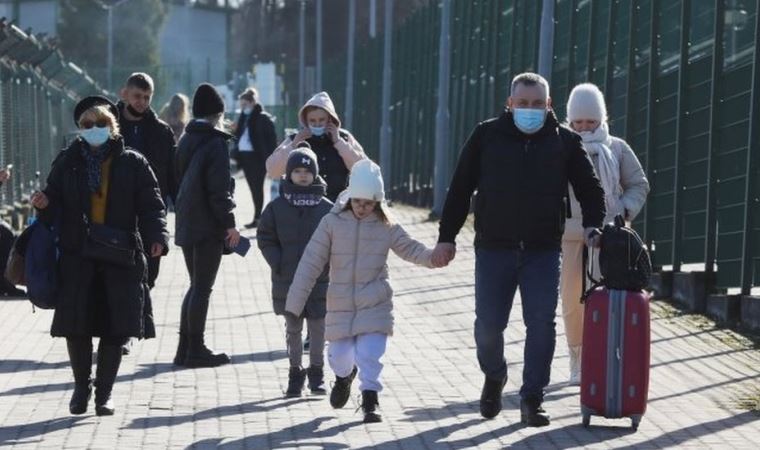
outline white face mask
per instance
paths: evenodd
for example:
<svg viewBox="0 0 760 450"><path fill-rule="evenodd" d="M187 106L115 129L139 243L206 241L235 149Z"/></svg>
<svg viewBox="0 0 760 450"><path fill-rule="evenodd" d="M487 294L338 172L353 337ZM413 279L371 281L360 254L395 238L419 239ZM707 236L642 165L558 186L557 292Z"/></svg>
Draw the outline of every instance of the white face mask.
<svg viewBox="0 0 760 450"><path fill-rule="evenodd" d="M97 147L105 143L109 139L111 132L111 128L107 126L105 127L92 127L88 129L84 129L80 130L80 136L93 147Z"/></svg>

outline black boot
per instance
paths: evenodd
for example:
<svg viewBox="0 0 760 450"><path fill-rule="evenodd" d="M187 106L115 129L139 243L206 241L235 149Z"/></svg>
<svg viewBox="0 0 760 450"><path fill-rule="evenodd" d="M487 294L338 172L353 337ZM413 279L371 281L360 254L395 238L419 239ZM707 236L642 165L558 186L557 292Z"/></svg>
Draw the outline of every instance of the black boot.
<svg viewBox="0 0 760 450"><path fill-rule="evenodd" d="M92 394L91 365L92 367L92 343L90 338L67 338L67 347L75 382L74 389L69 406L71 414L78 415L86 413L89 401Z"/></svg>
<svg viewBox="0 0 760 450"><path fill-rule="evenodd" d="M350 396L350 390L352 382L357 373L357 369L355 366L351 373L346 377L342 377L336 376L336 380L330 395L330 402L332 407L337 409L345 406Z"/></svg>
<svg viewBox="0 0 760 450"><path fill-rule="evenodd" d="M521 422L531 427L540 427L550 425L550 417L542 407L541 405L542 401L535 399L522 399L520 404L521 414Z"/></svg>
<svg viewBox="0 0 760 450"><path fill-rule="evenodd" d="M187 356L185 360L185 366L189 368L206 367L215 367L230 363L231 361L229 357L224 353L214 354L210 349L205 346L203 335L188 335L188 349Z"/></svg>
<svg viewBox="0 0 760 450"><path fill-rule="evenodd" d="M382 421L381 416L375 412L378 405L378 393L375 391L365 390L367 391L362 391L362 401L361 408L364 413L364 423L377 423Z"/></svg>
<svg viewBox="0 0 760 450"><path fill-rule="evenodd" d="M121 361L122 357L122 346L117 344L103 342L102 338L98 348L95 387L95 409L96 415L101 416L114 415L115 409L111 396L112 391Z"/></svg>
<svg viewBox="0 0 760 450"><path fill-rule="evenodd" d="M188 346L188 338L186 333L180 332L179 335L179 340L176 353L173 362L174 365L180 366L184 366L187 354Z"/></svg>
<svg viewBox="0 0 760 450"><path fill-rule="evenodd" d="M502 392L507 380L507 375L501 380L488 378L486 376L485 379L480 400L480 412L483 417L487 419L493 418L499 414L502 409Z"/></svg>
<svg viewBox="0 0 760 450"><path fill-rule="evenodd" d="M319 395L325 395L327 392L324 385L324 374L322 366L310 366L308 369L308 385L310 390L312 394Z"/></svg>
<svg viewBox="0 0 760 450"><path fill-rule="evenodd" d="M303 368L299 367L291 367L289 371L288 384L287 390L285 396L287 398L294 398L301 397L306 377L306 372Z"/></svg>

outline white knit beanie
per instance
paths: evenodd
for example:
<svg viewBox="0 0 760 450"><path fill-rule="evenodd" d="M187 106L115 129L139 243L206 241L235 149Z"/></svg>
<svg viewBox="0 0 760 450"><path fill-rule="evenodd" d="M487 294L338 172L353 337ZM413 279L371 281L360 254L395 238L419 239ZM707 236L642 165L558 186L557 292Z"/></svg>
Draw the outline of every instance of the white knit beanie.
<svg viewBox="0 0 760 450"><path fill-rule="evenodd" d="M347 190L349 198L382 201L384 200L384 183L380 167L369 159L362 159L354 164L351 170L349 181L349 185Z"/></svg>
<svg viewBox="0 0 760 450"><path fill-rule="evenodd" d="M589 83L583 83L574 87L570 94L567 104L567 117L568 121L587 119L593 119L603 123L607 121L607 113L604 96L596 85Z"/></svg>

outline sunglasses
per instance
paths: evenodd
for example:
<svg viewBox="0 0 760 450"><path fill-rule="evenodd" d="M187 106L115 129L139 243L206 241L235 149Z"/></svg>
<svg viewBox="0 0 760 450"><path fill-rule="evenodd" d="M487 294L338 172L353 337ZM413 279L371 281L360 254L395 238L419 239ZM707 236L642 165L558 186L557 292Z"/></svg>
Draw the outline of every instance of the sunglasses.
<svg viewBox="0 0 760 450"><path fill-rule="evenodd" d="M94 126L98 127L99 128L104 128L110 125L110 122L106 119L100 119L96 121L88 120L84 120L80 122L80 127L84 129L90 129Z"/></svg>

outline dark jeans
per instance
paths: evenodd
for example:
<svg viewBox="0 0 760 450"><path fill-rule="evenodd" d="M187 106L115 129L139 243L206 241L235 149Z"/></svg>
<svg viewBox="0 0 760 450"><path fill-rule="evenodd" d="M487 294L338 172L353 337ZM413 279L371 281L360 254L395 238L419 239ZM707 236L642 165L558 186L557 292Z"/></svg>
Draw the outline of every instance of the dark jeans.
<svg viewBox="0 0 760 450"><path fill-rule="evenodd" d="M507 375L507 367L504 355L504 331L507 327L515 293L519 286L522 302L523 318L526 328L526 338L524 350L523 384L520 391L521 398L543 400L544 388L549 384L551 364L555 347L555 314L558 298L561 251L513 250L496 250L476 249L475 288L476 305L475 336L479 366L486 376L493 379L500 379Z"/></svg>
<svg viewBox="0 0 760 450"><path fill-rule="evenodd" d="M222 256L224 243L220 240L207 240L188 247L182 247L184 258L190 277L190 287L184 298L181 310L180 332L189 335L202 335L204 332L210 297L220 264Z"/></svg>
<svg viewBox="0 0 760 450"><path fill-rule="evenodd" d="M248 185L251 191L255 210L255 214L254 219L258 219L261 215L263 209L264 195L263 189L266 173L265 159L262 153L258 151L246 152L238 152L238 161L242 168Z"/></svg>

